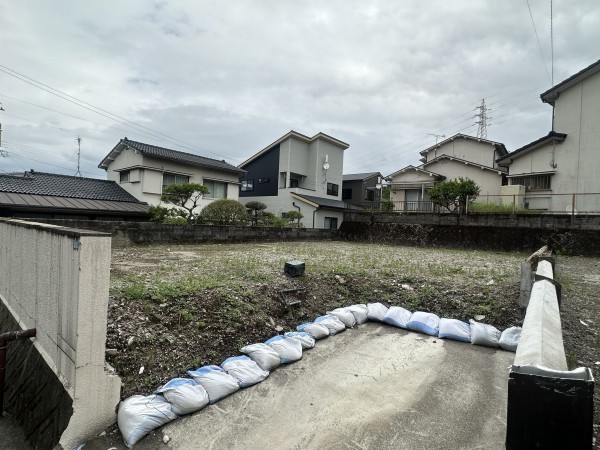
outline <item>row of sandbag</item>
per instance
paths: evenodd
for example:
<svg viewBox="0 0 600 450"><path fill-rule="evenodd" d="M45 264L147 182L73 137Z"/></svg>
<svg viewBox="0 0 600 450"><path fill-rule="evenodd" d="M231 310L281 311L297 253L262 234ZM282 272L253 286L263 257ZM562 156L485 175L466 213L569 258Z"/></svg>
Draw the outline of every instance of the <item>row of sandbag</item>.
<svg viewBox="0 0 600 450"><path fill-rule="evenodd" d="M301 359L303 350L315 347L315 340L307 332L290 332L283 335L273 337L265 342L245 346L240 351L246 355L227 358L220 366L212 365L205 366L187 372L191 378L174 378L156 391L154 395L147 396L135 395L125 400L120 404L118 414L118 424L126 446L131 447L152 430L173 420L180 416L192 413L218 401L242 388L248 387L261 382L269 376L270 371L282 364L290 363Z"/></svg>
<svg viewBox="0 0 600 450"><path fill-rule="evenodd" d="M313 348L316 340L331 336L369 320L386 323L399 328L417 331L433 336L495 347L501 346L515 352L521 328L513 327L501 332L492 326L473 321L469 324L453 319L440 318L434 314L418 311L413 313L398 306L387 307L381 303L369 303L334 309L310 322L299 325L296 331L273 337L264 343L250 344L239 350L245 355L227 358L220 366L210 365L188 372L191 378L177 378L170 381L156 391L155 395L147 396L135 395L121 402L118 413L118 424L126 445L131 447L150 431L182 415L193 413L239 390L261 382L269 376L270 371L282 364L290 363L301 359L303 350Z"/></svg>
<svg viewBox="0 0 600 450"><path fill-rule="evenodd" d="M382 322L403 329L417 331L432 336L496 348L500 347L506 350L515 352L521 335L521 327L510 327L501 332L492 325L481 323L471 319L468 323L455 319L441 318L435 314L420 311L412 312L404 308L396 306L387 307L380 303L371 303L367 305L368 311L367 316L369 320Z"/></svg>

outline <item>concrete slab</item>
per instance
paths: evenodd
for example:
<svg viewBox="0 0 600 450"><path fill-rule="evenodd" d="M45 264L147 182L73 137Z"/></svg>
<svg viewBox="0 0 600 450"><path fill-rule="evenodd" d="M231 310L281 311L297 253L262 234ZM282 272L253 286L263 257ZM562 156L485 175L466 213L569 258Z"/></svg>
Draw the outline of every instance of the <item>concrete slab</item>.
<svg viewBox="0 0 600 450"><path fill-rule="evenodd" d="M154 449L163 447L161 440L165 433L171 439L167 447L178 449L367 449L504 448L508 370L514 358L513 353L433 338L416 333L402 331L386 325L369 323L318 342L316 348L305 352L302 361L276 369L263 383L241 391L195 414L172 422L136 445L136 449ZM86 449L102 448L94 445L86 445Z"/></svg>

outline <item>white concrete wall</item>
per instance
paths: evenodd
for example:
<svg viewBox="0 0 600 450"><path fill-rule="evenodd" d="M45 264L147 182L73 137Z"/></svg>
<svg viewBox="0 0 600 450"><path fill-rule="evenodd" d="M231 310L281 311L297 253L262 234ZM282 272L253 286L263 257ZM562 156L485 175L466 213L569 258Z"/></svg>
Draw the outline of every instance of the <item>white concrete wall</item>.
<svg viewBox="0 0 600 450"><path fill-rule="evenodd" d="M37 335L33 344L63 383L73 399L73 415L60 441L64 448L71 448L89 438L116 420L115 408L119 401L121 384L119 377L105 371L105 350L110 264L111 237L107 234L68 229L50 225L30 223L16 220L1 220L0 225L0 299L23 328L37 328Z"/></svg>
<svg viewBox="0 0 600 450"><path fill-rule="evenodd" d="M526 174L533 172L542 172L555 171L551 181L551 194L600 193L600 179L597 172L600 165L600 153L597 146L600 138L600 72L575 85L562 93L555 103L555 116L554 131L567 134L565 141L554 146L554 159L552 145L548 144L516 158L510 166L510 175ZM553 210L559 209L554 203L560 200L553 197ZM571 205L571 201L566 202L560 199L564 206ZM551 166L552 161L557 167Z"/></svg>
<svg viewBox="0 0 600 450"><path fill-rule="evenodd" d="M469 161L489 167L495 167L495 160L497 157L495 154L496 147L491 144L467 139L457 138L437 148L430 150L427 155L427 162L442 155L454 156L454 157Z"/></svg>
<svg viewBox="0 0 600 450"><path fill-rule="evenodd" d="M446 182L460 177L472 179L480 187L480 195L500 195L502 180L502 176L498 172L484 169L476 166L464 164L465 163L453 160L444 159L428 165L427 170L446 176Z"/></svg>

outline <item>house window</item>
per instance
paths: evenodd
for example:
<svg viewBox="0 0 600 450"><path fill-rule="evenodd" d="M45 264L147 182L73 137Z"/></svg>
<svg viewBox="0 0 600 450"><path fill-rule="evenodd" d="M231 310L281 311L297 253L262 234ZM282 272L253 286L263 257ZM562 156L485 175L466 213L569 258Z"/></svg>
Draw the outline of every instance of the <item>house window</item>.
<svg viewBox="0 0 600 450"><path fill-rule="evenodd" d="M258 178L258 182L259 184L263 184L270 183L270 178L268 177L266 178Z"/></svg>
<svg viewBox="0 0 600 450"><path fill-rule="evenodd" d="M290 174L290 186L291 188L295 188L299 186L299 178L294 174Z"/></svg>
<svg viewBox="0 0 600 450"><path fill-rule="evenodd" d="M337 196L338 194L338 190L339 186L336 184L331 183L327 183L327 195Z"/></svg>
<svg viewBox="0 0 600 450"><path fill-rule="evenodd" d="M226 198L227 183L210 180L204 180L203 184L208 188L209 192L203 196L206 198L221 199Z"/></svg>
<svg viewBox="0 0 600 450"><path fill-rule="evenodd" d="M350 188L345 188L347 189L342 189L342 200L348 200L352 198L352 189Z"/></svg>
<svg viewBox="0 0 600 450"><path fill-rule="evenodd" d="M324 228L327 229L337 229L338 225L338 218L334 217L325 217L324 220Z"/></svg>
<svg viewBox="0 0 600 450"><path fill-rule="evenodd" d="M180 184L189 183L189 176L175 174L171 173L165 173L167 172L163 173L163 191L166 186L174 184Z"/></svg>
<svg viewBox="0 0 600 450"><path fill-rule="evenodd" d="M370 201L374 201L375 197L375 193L374 191L370 189L366 189L365 194L365 200Z"/></svg>
<svg viewBox="0 0 600 450"><path fill-rule="evenodd" d="M535 175L519 177L511 177L511 185L521 185L525 186L526 190L534 191L535 190L551 190L551 174L544 174L540 175Z"/></svg>
<svg viewBox="0 0 600 450"><path fill-rule="evenodd" d="M252 179L248 180L243 180L241 186L241 191L245 192L249 191L253 191L254 187L254 180Z"/></svg>
<svg viewBox="0 0 600 450"><path fill-rule="evenodd" d="M130 171L128 170L126 171L124 171L120 172L120 183L129 182L130 180Z"/></svg>

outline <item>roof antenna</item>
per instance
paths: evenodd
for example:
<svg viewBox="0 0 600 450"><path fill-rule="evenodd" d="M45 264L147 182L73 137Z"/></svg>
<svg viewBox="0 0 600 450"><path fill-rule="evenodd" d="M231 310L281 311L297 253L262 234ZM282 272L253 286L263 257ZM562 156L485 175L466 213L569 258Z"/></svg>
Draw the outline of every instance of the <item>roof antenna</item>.
<svg viewBox="0 0 600 450"><path fill-rule="evenodd" d="M82 177L80 170L80 157L81 147L80 145L82 138L78 136L76 139L76 140L78 143L78 148L77 167L77 171L75 175L76 176Z"/></svg>
<svg viewBox="0 0 600 450"><path fill-rule="evenodd" d="M436 144L435 144L437 147L438 141L439 139L443 139L447 136L443 135L440 135L432 133L427 133L427 134L435 137L436 139Z"/></svg>

